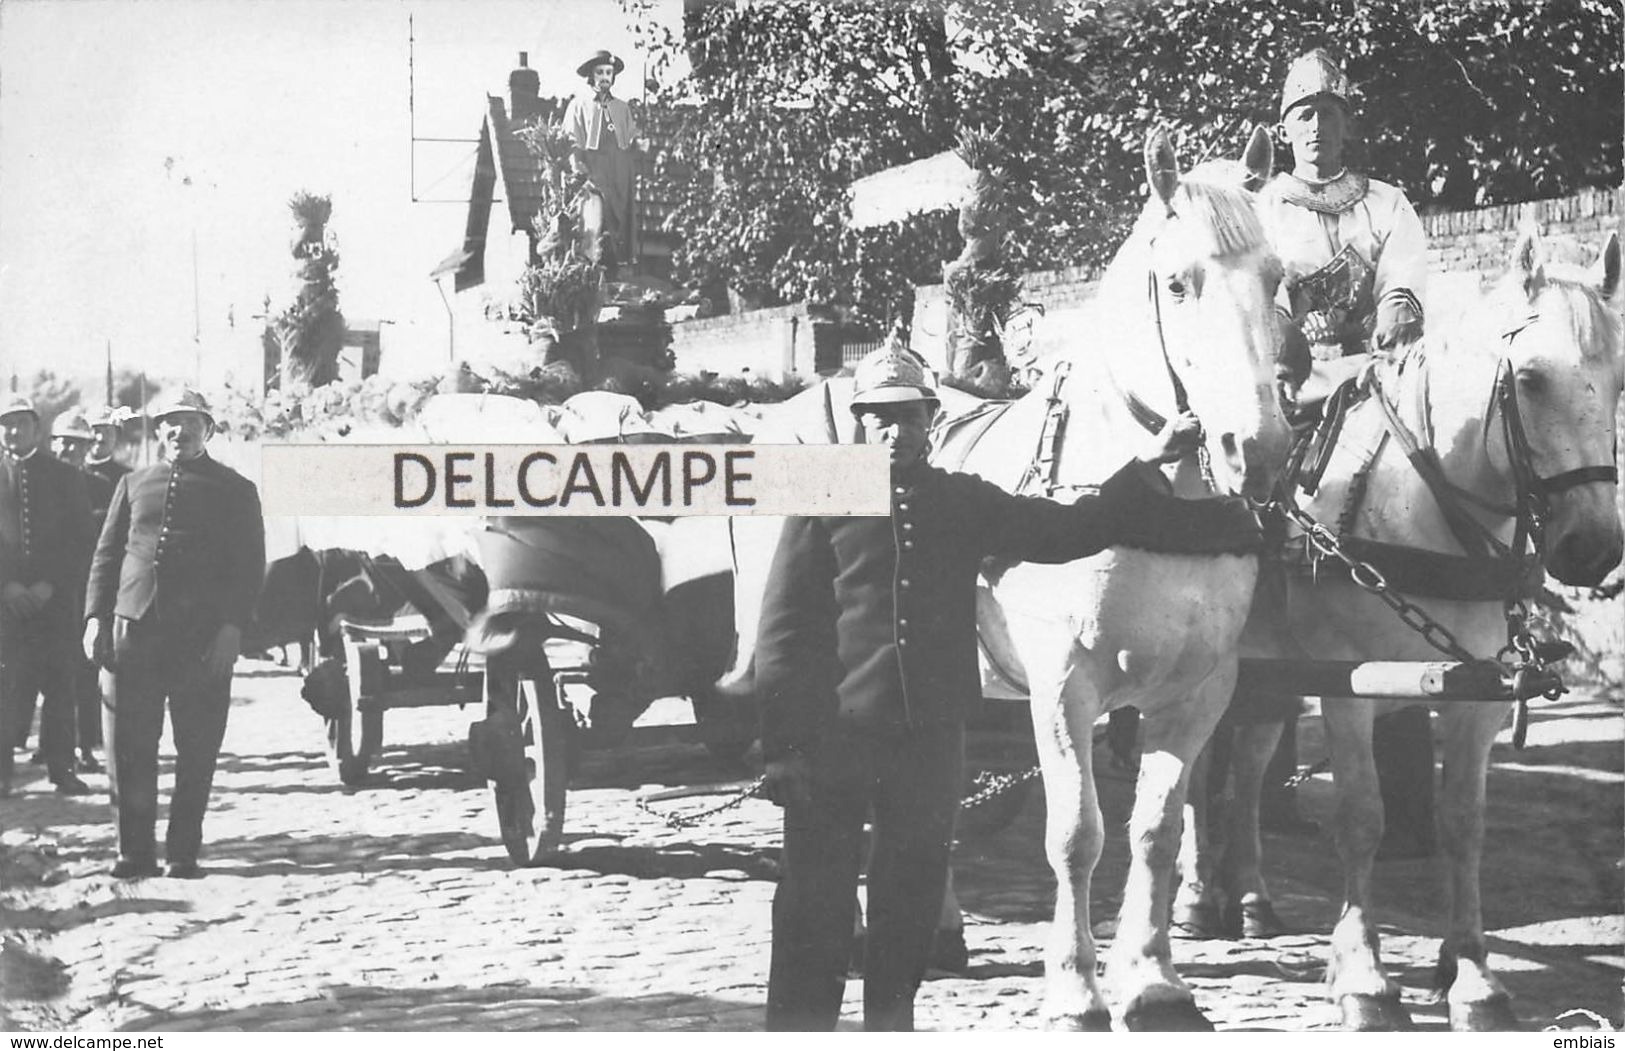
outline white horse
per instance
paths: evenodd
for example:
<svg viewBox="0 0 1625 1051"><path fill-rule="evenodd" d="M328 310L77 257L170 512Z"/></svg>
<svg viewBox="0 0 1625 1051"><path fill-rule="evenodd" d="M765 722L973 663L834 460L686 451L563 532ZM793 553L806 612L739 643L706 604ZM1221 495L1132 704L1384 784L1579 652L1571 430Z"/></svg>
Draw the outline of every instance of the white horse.
<svg viewBox="0 0 1625 1051"><path fill-rule="evenodd" d="M1148 748L1131 829L1135 855L1108 974L1125 1028L1210 1028L1170 964L1167 929L1171 883L1189 765L1213 730L1235 681L1237 645L1259 567L1256 554L1160 554L1120 548L1067 566L989 566L980 615L983 642L999 666L1029 683L1048 800L1048 850L1059 884L1055 921L1046 954L1045 1021L1062 1028L1109 1029L1111 1008L1095 976L1095 949L1088 918L1089 880L1102 849L1102 822L1090 768L1091 726L1104 711L1133 704L1148 714ZM1135 230L1103 278L1099 301L1108 305L1094 331L1040 389L991 416L943 428L935 462L977 474L1013 490L1070 490L1104 479L1143 438L1149 420L1188 405L1204 422L1204 452L1177 467L1173 481L1179 495L1267 494L1290 437L1275 396L1276 332L1271 303L1281 272L1233 163L1181 177L1166 133L1147 136L1147 176L1153 191ZM735 519L737 658L720 685L723 694L749 695L757 613L777 523ZM833 383L800 399L801 422L778 441L854 440L839 391ZM1247 166L1255 179L1271 170L1269 138L1258 133L1249 144ZM954 392L947 391L945 415L954 416Z"/></svg>
<svg viewBox="0 0 1625 1051"><path fill-rule="evenodd" d="M1047 800L1046 850L1058 883L1055 914L1045 953L1044 1018L1054 1028L1107 1030L1114 1010L1126 1029L1211 1029L1170 962L1169 906L1189 770L1225 708L1237 672L1237 648L1259 570L1256 554L1162 554L1116 549L1062 566L989 566L979 632L993 659L1027 685ZM1010 486L1024 476L1057 399L1066 405L1065 426L1053 452L1052 480L1068 485L1099 480L1115 467L1153 404L1164 417L1185 401L1204 423L1204 453L1180 464L1173 479L1180 496L1267 493L1290 436L1274 390L1277 338L1271 305L1281 271L1232 167L1180 177L1166 136L1154 135L1147 145L1147 173L1152 192L1137 226L1103 277L1097 300L1105 309L1087 344L1095 354L1060 381L1018 402L983 433L961 468ZM1098 980L1089 909L1091 879L1105 836L1092 770L1092 728L1102 714L1131 704L1145 716L1145 746L1129 828L1132 859L1106 969L1110 1000ZM1258 132L1249 145L1246 167L1254 173L1270 170L1269 138Z"/></svg>
<svg viewBox="0 0 1625 1051"><path fill-rule="evenodd" d="M1506 278L1458 326L1431 329L1421 352L1378 376L1398 424L1437 456L1448 504L1502 543L1512 543L1521 516L1540 525L1534 535L1543 567L1564 584L1595 585L1621 560L1622 532L1616 505L1616 413L1622 387L1622 324L1612 299L1619 286L1620 245L1612 234L1592 271L1546 263L1538 237L1531 233L1518 240ZM1449 914L1436 977L1447 998L1451 1028L1476 1031L1517 1028L1509 996L1487 965L1478 884L1485 834L1485 784L1491 746L1513 704L1493 702L1438 703L1444 770L1436 820L1448 872ZM1327 991L1350 1029L1404 1029L1412 1023L1381 963L1372 914L1372 866L1385 823L1371 750L1373 717L1413 702L1325 697L1321 703L1335 784L1332 827L1345 872L1345 908L1331 935ZM1451 524L1374 397L1351 409L1317 492L1300 505L1323 523L1353 516L1349 535L1459 557L1475 527ZM1317 582L1288 575L1283 594L1265 587L1244 641L1246 656L1435 661L1445 658L1373 596L1324 567ZM1227 889L1247 907L1267 909L1268 892L1261 875L1257 803L1263 772L1281 730L1278 722L1239 729L1232 756L1236 803L1228 823ZM1477 657L1494 657L1509 641L1502 600L1422 597L1407 595ZM1194 839L1180 904L1219 907L1202 836ZM1363 500L1352 491L1360 473L1368 473ZM1490 576L1481 560L1473 571L1480 579Z"/></svg>

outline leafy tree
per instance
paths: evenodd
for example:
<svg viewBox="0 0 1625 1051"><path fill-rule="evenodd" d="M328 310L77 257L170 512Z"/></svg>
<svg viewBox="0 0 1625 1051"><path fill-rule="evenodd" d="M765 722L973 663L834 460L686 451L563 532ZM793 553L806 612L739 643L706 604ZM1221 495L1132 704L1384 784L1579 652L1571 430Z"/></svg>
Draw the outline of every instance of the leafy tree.
<svg viewBox="0 0 1625 1051"><path fill-rule="evenodd" d="M81 391L76 381L59 375L51 369L42 369L20 382L20 389L24 395L31 399L42 423L48 429L56 417L64 410L78 404L81 398Z"/></svg>
<svg viewBox="0 0 1625 1051"><path fill-rule="evenodd" d="M332 212L331 198L301 190L288 201L295 231L290 251L297 264L295 274L300 286L292 303L279 315L268 322L262 341L267 353L266 383L268 389L297 381L316 388L337 378L337 365L345 331L334 277L339 261L336 245L327 228Z"/></svg>
<svg viewBox="0 0 1625 1051"><path fill-rule="evenodd" d="M848 300L857 286L860 300L882 311L899 283L894 276L876 281L876 275L901 271L918 280L915 263L940 267L941 252L901 249L890 231L862 239L847 230L847 188L858 177L950 147L954 135L953 66L942 3L924 0L876 5L809 0L784 0L778 3L688 3L682 39L648 39L658 70L677 46L687 48L694 72L689 81L654 98L673 116L674 133L655 172L675 205L669 224L685 236L673 262L678 280L700 288L724 284L748 300L763 303ZM938 238L942 223L924 224L926 240Z"/></svg>
<svg viewBox="0 0 1625 1051"><path fill-rule="evenodd" d="M687 48L695 72L689 83L656 98L681 116L665 173L678 206L670 222L686 239L676 258L679 278L699 285L718 280L761 302L849 299L876 318L907 306L908 283L939 280L938 266L960 250L950 215L922 216L888 230L858 233L845 229L845 189L858 177L950 148L956 130L983 130L1004 148L1012 236L1003 253L1007 265L1024 269L1103 263L1122 240L1144 196L1140 151L1148 127L1173 125L1186 159L1239 152L1252 124L1277 122L1280 85L1290 60L1310 47L1326 46L1345 60L1358 109L1352 162L1402 187L1419 207L1463 208L1571 193L1585 185L1619 185L1625 98L1620 5L1614 0L1359 0L967 0L860 5L831 0L689 3L682 40L650 30L643 0L626 0L660 69L674 48Z"/></svg>

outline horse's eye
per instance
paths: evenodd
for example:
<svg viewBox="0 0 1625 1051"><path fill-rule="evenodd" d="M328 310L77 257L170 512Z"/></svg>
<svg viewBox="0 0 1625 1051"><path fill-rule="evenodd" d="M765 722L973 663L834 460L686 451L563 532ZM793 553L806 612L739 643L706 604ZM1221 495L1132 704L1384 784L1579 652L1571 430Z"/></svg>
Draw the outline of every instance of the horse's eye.
<svg viewBox="0 0 1625 1051"><path fill-rule="evenodd" d="M1185 296L1187 291L1187 284L1178 276L1170 276L1167 282L1167 286L1171 294L1176 297L1181 298Z"/></svg>
<svg viewBox="0 0 1625 1051"><path fill-rule="evenodd" d="M1532 369L1519 369L1516 375L1517 384L1520 391L1533 396L1538 395L1545 391L1547 384L1546 376Z"/></svg>

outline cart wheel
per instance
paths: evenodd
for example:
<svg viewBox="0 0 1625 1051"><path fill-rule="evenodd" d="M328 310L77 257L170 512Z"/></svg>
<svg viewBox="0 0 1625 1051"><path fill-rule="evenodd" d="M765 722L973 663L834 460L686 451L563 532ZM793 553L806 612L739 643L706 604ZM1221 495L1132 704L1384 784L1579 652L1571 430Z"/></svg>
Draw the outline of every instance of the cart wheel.
<svg viewBox="0 0 1625 1051"><path fill-rule="evenodd" d="M328 750L331 763L343 784L353 786L361 784L366 780L372 759L382 744L383 710L376 708L359 708L360 699L367 697L384 669L374 650L359 648L350 654L346 665L347 693L342 711L326 720Z"/></svg>
<svg viewBox="0 0 1625 1051"><path fill-rule="evenodd" d="M1022 811L1032 794L1036 780L1027 780L1005 790L998 795L970 808L962 808L957 815L956 834L959 839L967 841L978 841L992 838L1007 828ZM969 782L966 791L967 795L979 788L974 782Z"/></svg>
<svg viewBox="0 0 1625 1051"><path fill-rule="evenodd" d="M533 678L520 678L515 686L520 722L519 744L523 751L523 765L510 776L498 778L493 786L502 839L511 859L520 866L539 863L556 853L561 842L565 812L572 725L567 713L559 708L549 683L542 683Z"/></svg>
<svg viewBox="0 0 1625 1051"><path fill-rule="evenodd" d="M736 762L741 761L757 737L758 723L754 707L747 701L730 699L714 695L706 696L691 696L691 703L705 748L712 757L723 762Z"/></svg>

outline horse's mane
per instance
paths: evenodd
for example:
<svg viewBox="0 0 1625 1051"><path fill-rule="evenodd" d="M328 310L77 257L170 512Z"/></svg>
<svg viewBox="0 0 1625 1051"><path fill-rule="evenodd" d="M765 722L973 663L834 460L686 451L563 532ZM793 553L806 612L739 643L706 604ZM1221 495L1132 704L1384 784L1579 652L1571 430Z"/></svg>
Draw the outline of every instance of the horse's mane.
<svg viewBox="0 0 1625 1051"><path fill-rule="evenodd" d="M1625 325L1617 307L1602 295L1593 282L1593 277L1581 268L1566 265L1548 266L1544 285L1536 305L1543 305L1548 298L1558 298L1564 305L1564 313L1570 323L1572 332L1583 353L1590 357L1620 346Z"/></svg>
<svg viewBox="0 0 1625 1051"><path fill-rule="evenodd" d="M1168 207L1155 196L1149 198L1135 226L1131 241L1147 240L1166 219L1170 209L1198 240L1192 245L1213 258L1225 259L1269 248L1265 231L1255 204L1255 196L1240 186L1246 172L1237 162L1216 161L1205 163L1182 176Z"/></svg>
<svg viewBox="0 0 1625 1051"><path fill-rule="evenodd" d="M1528 303L1521 285L1521 274L1509 273L1469 304L1428 319L1428 333L1422 355L1437 362L1459 355L1493 360L1501 353L1503 335L1533 310L1549 318L1559 313L1568 323L1577 346L1587 358L1617 353L1625 326L1617 307L1595 287L1593 277L1580 267L1548 263L1539 294L1533 304ZM1496 309L1503 302L1506 309Z"/></svg>

